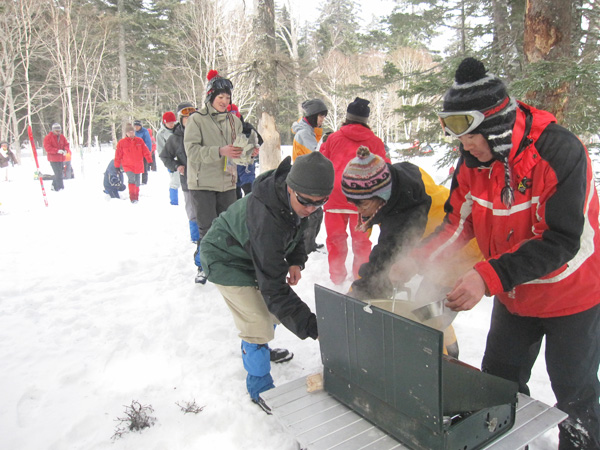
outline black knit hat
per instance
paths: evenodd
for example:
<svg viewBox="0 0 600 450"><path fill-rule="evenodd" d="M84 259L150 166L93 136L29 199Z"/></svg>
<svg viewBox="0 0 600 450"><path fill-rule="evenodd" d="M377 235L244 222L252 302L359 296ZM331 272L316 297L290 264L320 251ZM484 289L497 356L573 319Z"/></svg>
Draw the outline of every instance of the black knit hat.
<svg viewBox="0 0 600 450"><path fill-rule="evenodd" d="M347 110L346 119L350 121L365 123L366 124L368 120L370 114L369 101L358 97L356 97L355 100L348 105Z"/></svg>
<svg viewBox="0 0 600 450"><path fill-rule="evenodd" d="M311 153L299 156L295 161L286 179L287 185L293 190L299 193L319 197L329 196L333 190L334 180L334 170L332 162L319 152L311 152Z"/></svg>
<svg viewBox="0 0 600 450"><path fill-rule="evenodd" d="M508 95L505 84L496 76L487 72L482 62L470 57L463 60L456 71L454 83L444 96L443 107L444 112L480 110L486 116L482 123L470 133L483 135L489 144L494 159L503 162L505 167L505 186L502 191L502 198L505 205L510 207L514 199L511 174L508 162L508 157L512 147L512 130L516 120L516 101ZM467 156L461 143L461 151L468 167L473 167L480 164Z"/></svg>

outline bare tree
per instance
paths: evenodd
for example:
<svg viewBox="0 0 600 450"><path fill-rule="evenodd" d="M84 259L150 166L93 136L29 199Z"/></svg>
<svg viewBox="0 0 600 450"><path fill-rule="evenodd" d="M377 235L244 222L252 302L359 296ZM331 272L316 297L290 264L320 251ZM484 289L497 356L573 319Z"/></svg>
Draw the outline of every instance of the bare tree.
<svg viewBox="0 0 600 450"><path fill-rule="evenodd" d="M277 167L281 159L280 138L276 125L275 119L277 112L277 71L275 29L275 15L274 0L255 0L256 22L255 28L256 44L256 62L257 66L255 82L255 90L257 94L257 114L259 118L258 129L264 139L264 143L261 149L261 170L268 170Z"/></svg>

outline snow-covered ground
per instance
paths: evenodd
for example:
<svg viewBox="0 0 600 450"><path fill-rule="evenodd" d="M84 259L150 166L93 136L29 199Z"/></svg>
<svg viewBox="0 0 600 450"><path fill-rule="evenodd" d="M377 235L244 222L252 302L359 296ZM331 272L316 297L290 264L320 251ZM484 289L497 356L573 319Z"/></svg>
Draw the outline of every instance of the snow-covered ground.
<svg viewBox="0 0 600 450"><path fill-rule="evenodd" d="M49 180L45 182L49 205L45 208L39 183L33 177L35 166L30 156L12 171L13 182L0 181L0 228L1 232L0 291L0 449L231 449L296 450L295 441L272 416L267 416L248 399L240 353L240 343L233 321L217 289L209 283L205 286L194 284L195 267L184 206L169 205L167 172L159 160L157 172L150 172L148 185L141 187L140 202L134 205L127 200L110 200L102 191L102 175L113 154L107 146L103 150L74 156L75 179L65 181L65 191L51 192ZM294 351L296 357L288 363L274 366L272 372L277 386L322 370L318 341L301 341L283 327L278 327L274 344ZM491 299L486 298L472 311L460 313L455 321L462 360L478 368L482 357L491 309ZM325 253L312 253L296 291L314 311L314 283L332 288ZM154 408L155 426L111 440L124 410L135 401ZM556 403L546 374L542 349L530 385L533 397L551 405ZM426 169L439 182L448 176L448 168L436 170L434 155L411 160ZM538 439L531 449L557 448L556 428ZM179 406L193 403L204 408L199 414L184 414ZM52 173L48 163L41 156L42 172ZM324 228L317 241L325 242Z"/></svg>

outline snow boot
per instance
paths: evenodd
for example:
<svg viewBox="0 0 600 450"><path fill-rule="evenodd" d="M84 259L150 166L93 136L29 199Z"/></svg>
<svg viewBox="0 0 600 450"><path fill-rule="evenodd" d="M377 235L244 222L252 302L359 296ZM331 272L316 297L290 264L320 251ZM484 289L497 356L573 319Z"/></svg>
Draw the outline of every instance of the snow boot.
<svg viewBox="0 0 600 450"><path fill-rule="evenodd" d="M169 188L170 200L170 204L173 205L178 205L178 189L173 188Z"/></svg>
<svg viewBox="0 0 600 450"><path fill-rule="evenodd" d="M256 399L252 399L252 402L256 404L268 415L272 415L272 413L271 409L260 396L259 396L257 400Z"/></svg>
<svg viewBox="0 0 600 450"><path fill-rule="evenodd" d="M202 267L198 267L198 271L196 276L195 279L195 283L202 284L206 284L207 280L207 276L203 270Z"/></svg>
<svg viewBox="0 0 600 450"><path fill-rule="evenodd" d="M273 349L269 348L270 352L270 361L274 363L281 363L289 361L293 358L294 355L286 349L277 348Z"/></svg>
<svg viewBox="0 0 600 450"><path fill-rule="evenodd" d="M128 186L129 196L132 203L137 200L136 194L136 190L137 186L135 184L129 183Z"/></svg>

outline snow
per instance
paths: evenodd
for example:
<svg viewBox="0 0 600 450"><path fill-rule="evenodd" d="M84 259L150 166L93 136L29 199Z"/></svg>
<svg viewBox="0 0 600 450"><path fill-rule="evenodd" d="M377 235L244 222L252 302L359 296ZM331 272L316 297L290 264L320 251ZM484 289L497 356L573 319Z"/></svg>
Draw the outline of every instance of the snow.
<svg viewBox="0 0 600 450"><path fill-rule="evenodd" d="M0 296L0 410L1 447L7 449L227 449L296 450L295 441L272 416L268 416L248 399L240 353L240 340L227 307L214 285L195 285L194 246L190 241L182 193L179 206L169 205L167 171L159 160L158 171L149 173L149 184L141 187L139 204L132 204L126 199L110 199L102 191L103 172L114 155L109 147L73 156L75 179L65 180L65 191L50 191L51 181L45 181L49 205L45 208L32 157L24 155L22 165L14 168L11 182L0 181L2 246ZM277 328L274 346L288 348L296 354L292 361L272 367L276 386L321 371L318 341L300 340L282 326ZM491 299L485 297L473 311L460 313L454 323L459 340L462 360L478 368L482 357L491 309ZM330 287L326 254L312 253L296 291L314 311L314 283ZM111 440L126 407L134 401L154 409L155 426ZM532 373L531 396L548 404L556 403L545 371L543 348ZM435 155L412 159L440 182L448 175L448 169L435 169ZM556 428L537 439L530 449L546 449L558 446ZM194 402L204 409L197 414L184 414L179 406ZM52 173L44 156L39 157L43 173ZM317 241L325 242L324 226Z"/></svg>

